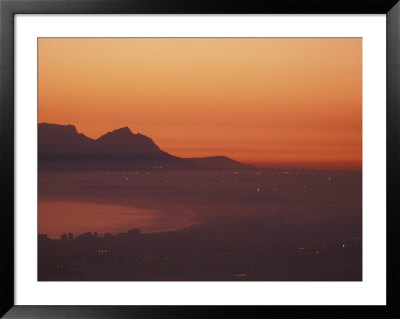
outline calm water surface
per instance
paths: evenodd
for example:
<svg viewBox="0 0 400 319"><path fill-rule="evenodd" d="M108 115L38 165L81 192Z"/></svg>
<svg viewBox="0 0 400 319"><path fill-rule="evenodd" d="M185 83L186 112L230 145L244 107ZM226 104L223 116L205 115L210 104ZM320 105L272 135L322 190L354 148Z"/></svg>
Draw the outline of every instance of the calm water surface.
<svg viewBox="0 0 400 319"><path fill-rule="evenodd" d="M126 232L130 228L138 228L145 233L159 231L173 230L191 225L188 220L168 219L163 218L161 210L138 208L128 206L98 203L67 201L57 201L45 200L39 202L38 232L42 234L46 234L52 238L59 238L60 234L72 232L77 235L90 231L100 233L98 234Z"/></svg>

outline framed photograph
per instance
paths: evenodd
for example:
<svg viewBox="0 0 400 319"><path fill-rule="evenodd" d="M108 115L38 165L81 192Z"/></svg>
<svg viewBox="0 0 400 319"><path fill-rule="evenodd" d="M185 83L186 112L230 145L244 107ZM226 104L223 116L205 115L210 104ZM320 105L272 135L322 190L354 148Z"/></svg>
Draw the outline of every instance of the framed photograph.
<svg viewBox="0 0 400 319"><path fill-rule="evenodd" d="M274 1L226 4L203 1L23 1L1 0L1 97L0 118L2 205L1 315L7 318L124 318L181 317L228 316L235 313L278 317L282 315L344 317L373 312L384 319L398 316L398 263L396 259L398 195L398 180L400 4L395 1Z"/></svg>

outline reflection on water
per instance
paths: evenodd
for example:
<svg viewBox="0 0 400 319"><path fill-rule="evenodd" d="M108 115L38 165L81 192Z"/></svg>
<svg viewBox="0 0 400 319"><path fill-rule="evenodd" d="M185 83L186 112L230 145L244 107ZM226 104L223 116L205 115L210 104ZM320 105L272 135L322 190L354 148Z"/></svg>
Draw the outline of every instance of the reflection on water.
<svg viewBox="0 0 400 319"><path fill-rule="evenodd" d="M362 279L362 171L249 169L245 170L173 170L156 168L152 170L122 171L39 171L39 232L58 239L60 234L72 232L75 236L88 232L98 232L98 238L75 240L48 240L42 235L38 242L38 279L61 281L75 280L112 281L171 281L180 280L197 281L230 280L263 281L333 280L358 281ZM133 228L152 234L128 236L127 231ZM194 223L199 224L177 232L162 232L166 230L181 229ZM126 233L120 236L103 237L104 233Z"/></svg>
<svg viewBox="0 0 400 319"><path fill-rule="evenodd" d="M47 171L39 172L39 233L46 234L53 238L59 238L60 234L72 232L76 235L87 232L110 233L124 232L132 228L138 228L145 232L172 230L198 223L205 225L238 224L261 224L277 227L282 225L328 223L333 227L339 227L344 231L354 231L361 232L362 200L362 171L341 170L274 170L270 169L228 170L166 170L157 168L152 170L120 171Z"/></svg>
<svg viewBox="0 0 400 319"><path fill-rule="evenodd" d="M91 203L87 202L41 200L39 203L39 208L38 229L39 233L46 234L52 238L59 238L60 234L72 232L76 235L90 231L100 233L98 234L126 232L130 228L138 228L143 232L149 232L170 230L188 226L187 221L169 219L168 222L165 221L160 210L139 208L120 205Z"/></svg>

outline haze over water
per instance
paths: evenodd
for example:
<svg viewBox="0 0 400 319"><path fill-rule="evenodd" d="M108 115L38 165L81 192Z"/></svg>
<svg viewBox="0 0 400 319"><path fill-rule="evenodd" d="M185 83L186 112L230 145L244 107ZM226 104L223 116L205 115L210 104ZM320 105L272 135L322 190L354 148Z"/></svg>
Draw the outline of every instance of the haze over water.
<svg viewBox="0 0 400 319"><path fill-rule="evenodd" d="M131 228L139 228L144 232L178 229L198 223L260 223L268 225L302 224L342 220L344 226L359 231L361 226L361 171L352 171L243 169L210 170L206 169L195 170L191 169L151 169L153 170L81 172L41 172L39 194L39 233L45 233L54 238L58 238L60 234L69 232L80 234L85 232L112 233L124 232Z"/></svg>

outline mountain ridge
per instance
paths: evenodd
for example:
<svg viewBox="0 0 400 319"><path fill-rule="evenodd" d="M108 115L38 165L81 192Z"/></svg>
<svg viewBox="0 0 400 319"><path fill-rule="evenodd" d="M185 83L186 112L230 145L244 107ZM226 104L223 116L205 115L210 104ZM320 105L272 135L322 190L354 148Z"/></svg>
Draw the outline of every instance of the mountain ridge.
<svg viewBox="0 0 400 319"><path fill-rule="evenodd" d="M165 167L188 168L249 168L253 166L238 162L225 156L214 156L195 158L184 158L172 155L164 151L149 137L140 133L133 133L128 126L122 127L106 133L95 139L90 138L79 132L74 125L64 125L49 123L38 123L38 156L39 166L43 168L48 167L66 166L73 167L123 168L130 167Z"/></svg>

